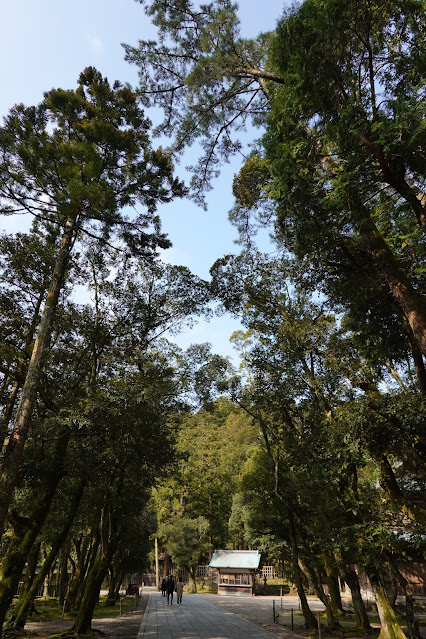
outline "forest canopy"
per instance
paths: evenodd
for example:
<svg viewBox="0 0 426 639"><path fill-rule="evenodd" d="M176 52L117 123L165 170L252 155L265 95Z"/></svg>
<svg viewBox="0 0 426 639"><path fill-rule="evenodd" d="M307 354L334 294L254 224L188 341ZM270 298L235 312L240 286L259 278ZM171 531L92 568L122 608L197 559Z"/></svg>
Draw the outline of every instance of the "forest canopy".
<svg viewBox="0 0 426 639"><path fill-rule="evenodd" d="M380 618L382 637L403 639L402 623L385 587L390 579L404 595L406 637L420 639L411 583L404 577L403 563L420 561L425 551L426 327L424 238L425 214L425 4L423 0L306 0L284 11L274 30L250 39L240 33L237 4L224 0L199 5L188 0L151 0L140 2L157 30L158 39L125 45L125 56L139 70L139 87L110 82L91 66L81 73L76 89L51 89L38 106L13 106L0 129L0 211L4 216L30 212L35 219L29 232L0 235L1 442L0 506L0 627L24 628L40 583L57 562L61 579L57 598L75 616L73 633L88 632L101 587L108 584L110 601L115 601L125 576L145 570L154 540L163 555L165 573L173 568L187 576L196 592L198 563L207 563L213 548L259 548L267 562L282 565L299 599L307 629L318 627L307 597L308 587L324 604L328 628L336 630L345 614L338 583L344 580L350 591L356 632L372 631L360 588L360 572L368 576ZM186 195L205 205L204 193L215 187L222 164L239 154L245 158L233 182L234 205L229 215L239 233L240 251L217 258L206 282L186 268L161 262L159 251L174 241L163 233L157 207ZM201 343L182 351L172 337L213 312L231 314L242 326L232 337L239 367ZM188 190L174 173L187 149L195 158ZM90 302L77 302L72 292L84 285L90 292ZM143 109L162 113L162 122L153 129ZM270 233L269 251L256 238L260 228ZM26 564L29 572L18 600L13 601ZM157 135L168 149L153 145Z"/></svg>

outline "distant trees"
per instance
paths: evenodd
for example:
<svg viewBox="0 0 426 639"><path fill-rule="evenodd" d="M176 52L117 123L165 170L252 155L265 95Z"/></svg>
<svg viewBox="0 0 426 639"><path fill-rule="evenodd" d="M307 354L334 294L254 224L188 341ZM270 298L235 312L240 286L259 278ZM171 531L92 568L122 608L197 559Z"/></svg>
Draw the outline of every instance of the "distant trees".
<svg viewBox="0 0 426 639"><path fill-rule="evenodd" d="M188 571L192 584L192 592L197 592L196 580L197 574L197 566L200 558L212 552L212 546L208 540L208 536L209 522L204 517L200 516L194 519L186 517L176 517L163 523L158 532L162 538L166 540L167 544L167 550L173 558L175 564L180 567Z"/></svg>
<svg viewBox="0 0 426 639"><path fill-rule="evenodd" d="M231 513L233 493L237 490L243 467L250 455L251 450L258 438L257 428L252 425L251 420L234 404L225 398L221 398L195 412L184 415L177 425L175 442L176 462L174 466L161 471L159 484L153 492L152 506L159 524L158 536L161 546L172 558L175 563L190 572L194 588L196 588L196 574L193 567L198 561L207 562L213 549L225 546L229 541L228 522ZM188 560L185 553L191 553L190 542L183 543L182 535L188 535L188 540L194 534L197 540L199 521L203 522L203 544L194 546L192 560ZM182 542L184 549L177 550ZM180 526L186 530L179 531Z"/></svg>

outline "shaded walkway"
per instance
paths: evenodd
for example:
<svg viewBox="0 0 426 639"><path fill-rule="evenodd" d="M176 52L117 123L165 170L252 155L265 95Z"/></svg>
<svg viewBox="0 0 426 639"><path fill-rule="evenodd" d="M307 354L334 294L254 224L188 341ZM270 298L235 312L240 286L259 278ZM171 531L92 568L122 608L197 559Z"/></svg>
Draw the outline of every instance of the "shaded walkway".
<svg viewBox="0 0 426 639"><path fill-rule="evenodd" d="M149 600L137 639L276 639L274 635L247 620L219 607L208 601L205 597L184 593L182 605L178 606L175 599L173 605L167 605L167 600L159 593L153 593L149 595Z"/></svg>

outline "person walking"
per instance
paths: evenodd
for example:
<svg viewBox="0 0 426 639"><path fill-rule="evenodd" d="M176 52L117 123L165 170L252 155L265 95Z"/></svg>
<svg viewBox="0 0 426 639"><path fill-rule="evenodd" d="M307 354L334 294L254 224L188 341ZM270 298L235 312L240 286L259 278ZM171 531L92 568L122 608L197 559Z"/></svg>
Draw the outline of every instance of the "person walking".
<svg viewBox="0 0 426 639"><path fill-rule="evenodd" d="M161 584L161 588L162 596L165 597L166 597L167 585L167 579L165 578L164 577Z"/></svg>
<svg viewBox="0 0 426 639"><path fill-rule="evenodd" d="M182 577L180 577L178 582L176 586L177 602L178 605L181 605L182 601L182 597L184 586Z"/></svg>
<svg viewBox="0 0 426 639"><path fill-rule="evenodd" d="M172 575L170 575L167 581L167 601L168 605L169 603L173 604L173 595L175 587L175 583Z"/></svg>

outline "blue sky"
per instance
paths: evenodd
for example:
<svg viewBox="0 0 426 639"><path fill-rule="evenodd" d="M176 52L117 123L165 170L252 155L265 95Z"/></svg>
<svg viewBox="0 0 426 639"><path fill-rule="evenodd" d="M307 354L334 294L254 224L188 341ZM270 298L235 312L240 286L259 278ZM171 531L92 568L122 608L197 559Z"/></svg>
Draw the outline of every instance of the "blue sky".
<svg viewBox="0 0 426 639"><path fill-rule="evenodd" d="M0 94L0 114L5 115L13 104L21 102L27 105L40 103L44 92L52 87L73 88L80 72L87 66L94 65L112 81L117 79L137 85L137 73L135 68L124 61L122 42L136 45L139 39L155 39L155 30L140 4L132 0L34 0L4 0L1 4L2 38L0 42L0 74L2 90ZM208 278L209 267L221 256L238 250L234 243L237 234L226 218L232 205L232 178L241 165L242 159L225 166L208 197L208 210L204 211L188 201L175 201L160 210L164 230L168 233L174 247L167 252L167 261L176 264L184 264L201 277ZM272 30L282 13L286 0L241 0L239 13L242 24L241 32L246 37L252 37L263 31ZM207 341L211 342L214 351L224 355L232 355L229 339L232 332L240 327L238 323L225 316L199 324L178 340L181 346ZM0 217L0 229L12 232L21 228L26 220ZM177 175L184 177L184 171L177 166Z"/></svg>

